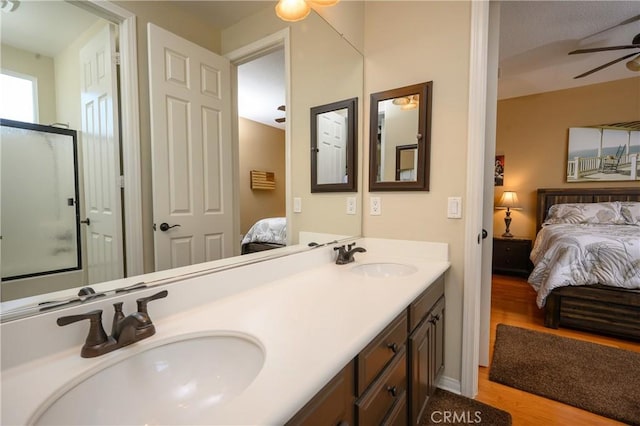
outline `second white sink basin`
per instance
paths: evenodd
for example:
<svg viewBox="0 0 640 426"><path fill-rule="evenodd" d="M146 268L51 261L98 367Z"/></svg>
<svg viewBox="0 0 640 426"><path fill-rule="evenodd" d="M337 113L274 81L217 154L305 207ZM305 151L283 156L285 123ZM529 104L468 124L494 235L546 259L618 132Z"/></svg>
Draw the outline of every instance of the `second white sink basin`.
<svg viewBox="0 0 640 426"><path fill-rule="evenodd" d="M35 424L93 425L154 424L210 424L215 422L215 408L231 400L250 385L263 367L265 354L261 346L248 338L236 335L209 335L189 338L149 349L131 356L99 371L72 387L49 405L35 420Z"/></svg>
<svg viewBox="0 0 640 426"><path fill-rule="evenodd" d="M369 277L374 277L383 278L405 276L411 275L417 271L417 268L411 265L396 263L368 263L355 266L351 270L351 272Z"/></svg>

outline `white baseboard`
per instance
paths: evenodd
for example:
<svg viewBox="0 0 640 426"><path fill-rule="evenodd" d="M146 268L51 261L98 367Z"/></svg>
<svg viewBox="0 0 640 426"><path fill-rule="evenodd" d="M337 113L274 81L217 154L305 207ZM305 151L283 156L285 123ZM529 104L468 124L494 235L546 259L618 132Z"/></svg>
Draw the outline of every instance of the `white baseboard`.
<svg viewBox="0 0 640 426"><path fill-rule="evenodd" d="M439 380L437 387L448 391L457 394L461 394L461 384L459 380L455 379L442 375Z"/></svg>

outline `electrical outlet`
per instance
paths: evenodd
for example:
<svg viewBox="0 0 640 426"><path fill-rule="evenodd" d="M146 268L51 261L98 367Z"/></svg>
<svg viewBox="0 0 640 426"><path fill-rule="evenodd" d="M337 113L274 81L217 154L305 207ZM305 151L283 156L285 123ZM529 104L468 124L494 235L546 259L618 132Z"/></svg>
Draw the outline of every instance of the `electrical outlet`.
<svg viewBox="0 0 640 426"><path fill-rule="evenodd" d="M354 197L347 197L346 202L346 214L351 215L355 215L356 213L356 198Z"/></svg>
<svg viewBox="0 0 640 426"><path fill-rule="evenodd" d="M380 197L370 197L370 215L381 215L381 201Z"/></svg>
<svg viewBox="0 0 640 426"><path fill-rule="evenodd" d="M293 200L293 212L296 213L301 213L302 211L302 201L300 197L294 197Z"/></svg>

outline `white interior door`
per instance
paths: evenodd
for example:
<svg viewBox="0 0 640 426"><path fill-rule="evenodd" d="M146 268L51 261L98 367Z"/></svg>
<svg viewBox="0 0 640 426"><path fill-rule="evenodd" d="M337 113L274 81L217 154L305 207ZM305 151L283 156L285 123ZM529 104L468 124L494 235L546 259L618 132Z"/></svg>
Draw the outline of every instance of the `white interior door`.
<svg viewBox="0 0 640 426"><path fill-rule="evenodd" d="M154 242L156 271L233 256L232 166L230 61L150 23L148 27L152 150L154 224L156 228Z"/></svg>
<svg viewBox="0 0 640 426"><path fill-rule="evenodd" d="M318 159L317 184L326 184L343 183L346 172L346 142L347 136L346 117L334 112L326 112L318 116L318 134Z"/></svg>
<svg viewBox="0 0 640 426"><path fill-rule="evenodd" d="M89 221L86 225L88 278L90 284L124 277L123 254L119 147L118 114L116 52L116 27L109 23L80 50L81 80L82 127L81 141L83 156L85 220Z"/></svg>

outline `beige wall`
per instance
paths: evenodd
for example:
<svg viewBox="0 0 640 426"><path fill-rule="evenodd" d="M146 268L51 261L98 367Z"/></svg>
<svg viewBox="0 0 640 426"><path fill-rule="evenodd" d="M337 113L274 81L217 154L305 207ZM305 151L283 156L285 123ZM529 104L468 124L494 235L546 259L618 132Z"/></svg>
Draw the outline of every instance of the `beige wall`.
<svg viewBox="0 0 640 426"><path fill-rule="evenodd" d="M257 220L269 217L282 217L286 216L285 205L285 131L262 124L248 119L239 118L239 182L240 204L240 232L244 235ZM275 172L276 190L252 190L250 186L250 170L266 171Z"/></svg>
<svg viewBox="0 0 640 426"><path fill-rule="evenodd" d="M522 205L522 210L512 212L511 233L517 236L535 238L536 214L536 192L537 188L622 187L638 186L638 182L566 183L568 128L609 123L640 120L640 76L611 82L503 100L498 101L496 154L505 156L505 175L504 186L495 188L496 202L504 190L515 190ZM497 210L494 214L494 233L500 235L505 229L505 210Z"/></svg>
<svg viewBox="0 0 640 426"><path fill-rule="evenodd" d="M433 80L433 109L432 114L430 191L424 192L374 193L381 198L382 215L373 217L367 214L370 194L365 191L364 200L363 230L364 236L428 241L448 243L452 267L446 277L446 351L445 376L460 380L461 369L462 304L464 255L464 220L446 219L447 196L465 196L466 186L466 164L468 92L469 47L471 7L468 2L410 2L367 2L365 8L365 111L369 110L368 95L372 93ZM365 138L369 139L369 115L365 119ZM368 172L364 171L363 181L368 182ZM364 154L368 159L368 146Z"/></svg>
<svg viewBox="0 0 640 426"><path fill-rule="evenodd" d="M0 50L0 61L3 70L7 70L32 76L37 78L38 112L38 124L50 125L56 121L56 95L54 83L54 62L53 58L20 49L2 43Z"/></svg>

